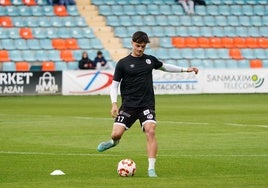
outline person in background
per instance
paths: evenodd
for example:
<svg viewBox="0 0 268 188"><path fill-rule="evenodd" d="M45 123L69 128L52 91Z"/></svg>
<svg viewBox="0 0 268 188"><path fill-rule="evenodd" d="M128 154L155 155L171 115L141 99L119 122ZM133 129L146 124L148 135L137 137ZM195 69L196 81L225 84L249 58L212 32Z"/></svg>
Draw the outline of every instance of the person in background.
<svg viewBox="0 0 268 188"><path fill-rule="evenodd" d="M192 0L178 0L178 3L181 4L181 5L186 13L190 15L195 13L194 10L194 1Z"/></svg>
<svg viewBox="0 0 268 188"><path fill-rule="evenodd" d="M89 60L88 54L85 50L82 54L82 57L80 61L79 59L79 69L94 69L96 68L92 60L90 58Z"/></svg>
<svg viewBox="0 0 268 188"><path fill-rule="evenodd" d="M136 31L132 37L132 52L124 58L120 59L116 65L110 91L111 105L111 115L114 119L112 131L110 140L100 143L97 147L98 152L102 152L119 144L119 142L125 131L132 127L136 120L139 120L142 130L145 134L146 138L146 144L148 160L148 176L153 178L157 177L155 170L155 166L158 146L155 134L156 126L155 98L154 94L153 79L152 73L154 69L162 70L162 71L178 73L185 72L192 72L196 74L199 72L198 68L192 67L184 68L162 62L155 57L151 55L144 54L145 49L147 44L150 42L147 34L142 31ZM121 106L119 109L117 104L118 92L120 86L121 100Z"/></svg>
<svg viewBox="0 0 268 188"><path fill-rule="evenodd" d="M100 70L101 68L102 70L109 69L113 69L113 67L110 62L107 61L103 55L104 54L100 51L97 51L97 54L94 60L94 63L96 67L96 69Z"/></svg>
<svg viewBox="0 0 268 188"><path fill-rule="evenodd" d="M107 62L104 56L103 57L103 53L101 51L97 51L97 54L94 60L94 63L97 68L98 69L102 68L106 66Z"/></svg>

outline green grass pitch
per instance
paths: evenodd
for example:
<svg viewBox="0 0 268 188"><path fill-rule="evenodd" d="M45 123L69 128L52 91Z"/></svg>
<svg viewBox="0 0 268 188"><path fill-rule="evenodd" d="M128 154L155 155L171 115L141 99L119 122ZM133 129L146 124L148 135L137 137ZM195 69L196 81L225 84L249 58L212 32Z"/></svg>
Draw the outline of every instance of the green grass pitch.
<svg viewBox="0 0 268 188"><path fill-rule="evenodd" d="M229 188L268 187L268 94L232 94L228 95L221 94L217 95L156 95L156 108L158 124L157 135L159 149L156 167L159 178L147 178L147 161L145 139L138 122L124 135L119 145L102 153L97 152L96 148L99 142L109 139L111 131L113 120L110 116L110 101L109 96L38 96L16 97L0 97L0 188L37 188L41 187L58 188L81 187L148 188L196 188L200 187L205 188L225 187ZM119 177L116 172L117 163L123 158L131 158L136 162L137 171L134 177L128 178ZM50 176L51 171L61 169L67 175L61 176Z"/></svg>

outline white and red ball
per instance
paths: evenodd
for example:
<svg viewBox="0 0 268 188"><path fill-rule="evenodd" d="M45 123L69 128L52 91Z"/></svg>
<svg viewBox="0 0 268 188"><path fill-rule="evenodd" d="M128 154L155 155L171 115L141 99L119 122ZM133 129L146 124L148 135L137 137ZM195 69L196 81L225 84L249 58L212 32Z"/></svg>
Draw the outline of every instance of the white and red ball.
<svg viewBox="0 0 268 188"><path fill-rule="evenodd" d="M120 161L119 161L117 169L118 174L122 177L127 177L134 176L134 175L136 171L136 165L134 161L130 159L124 159Z"/></svg>

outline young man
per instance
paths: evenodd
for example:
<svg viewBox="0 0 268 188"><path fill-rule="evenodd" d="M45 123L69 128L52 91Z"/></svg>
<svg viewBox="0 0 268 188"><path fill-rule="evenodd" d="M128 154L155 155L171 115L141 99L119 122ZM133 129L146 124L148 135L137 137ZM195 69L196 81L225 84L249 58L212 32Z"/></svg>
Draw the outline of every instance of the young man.
<svg viewBox="0 0 268 188"><path fill-rule="evenodd" d="M155 170L155 166L157 151L157 141L155 135L156 124L155 103L155 98L154 94L152 73L153 69L158 69L169 72L193 72L198 73L198 68L186 68L178 67L174 65L166 64L158 60L156 57L144 54L146 46L150 41L146 33L141 31L136 31L132 37L132 52L127 56L119 61L116 66L110 93L112 105L111 114L115 119L111 136L111 140L98 144L97 150L101 152L117 145L124 132L132 126L137 119L139 119L142 129L146 136L147 141L148 169L148 173L149 177L157 177ZM120 87L122 102L121 106L118 110L117 102L119 82L120 83Z"/></svg>

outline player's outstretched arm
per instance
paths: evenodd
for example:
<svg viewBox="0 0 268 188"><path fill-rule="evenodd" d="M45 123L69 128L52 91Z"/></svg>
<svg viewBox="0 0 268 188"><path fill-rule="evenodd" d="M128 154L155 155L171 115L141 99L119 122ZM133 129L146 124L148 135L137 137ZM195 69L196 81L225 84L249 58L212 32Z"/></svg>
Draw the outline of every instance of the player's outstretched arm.
<svg viewBox="0 0 268 188"><path fill-rule="evenodd" d="M187 67L189 68L180 67L175 65L163 63L162 67L159 69L167 72L172 72L176 73L183 72L194 72L196 74L198 73L199 69L194 67Z"/></svg>

